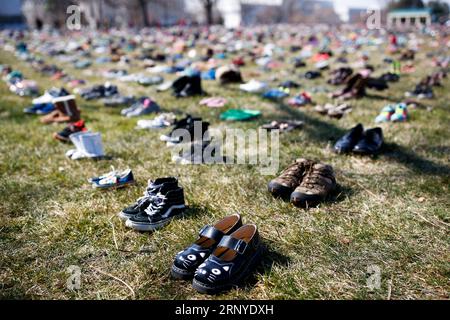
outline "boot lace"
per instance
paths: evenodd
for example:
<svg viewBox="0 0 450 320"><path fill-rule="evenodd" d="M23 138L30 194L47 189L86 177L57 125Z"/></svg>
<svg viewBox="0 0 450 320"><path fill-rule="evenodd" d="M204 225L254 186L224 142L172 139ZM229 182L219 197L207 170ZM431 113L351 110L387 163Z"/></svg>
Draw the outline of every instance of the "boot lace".
<svg viewBox="0 0 450 320"><path fill-rule="evenodd" d="M159 193L153 197L151 202L149 206L145 209L146 214L150 216L153 216L160 213L161 210L165 204L166 199L167 200L166 196L163 195Z"/></svg>

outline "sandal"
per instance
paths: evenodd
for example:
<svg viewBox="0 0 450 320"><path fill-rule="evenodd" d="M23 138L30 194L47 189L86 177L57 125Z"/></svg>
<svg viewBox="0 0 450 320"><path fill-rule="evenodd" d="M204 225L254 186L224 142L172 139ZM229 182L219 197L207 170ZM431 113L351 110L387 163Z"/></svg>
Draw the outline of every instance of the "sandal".
<svg viewBox="0 0 450 320"><path fill-rule="evenodd" d="M177 279L191 279L193 276L199 265L201 265L216 248L224 236L232 233L242 226L242 221L239 214L234 214L227 217L218 222L213 226L206 226L201 229L199 233L199 238L191 246L180 252L176 256L171 269L172 276Z"/></svg>
<svg viewBox="0 0 450 320"><path fill-rule="evenodd" d="M205 262L201 264L195 273L193 282L193 286L199 293L215 294L239 285L253 270L256 266L260 259L262 248L258 231L256 225L251 224L243 226L228 236L224 236L214 251Z"/></svg>

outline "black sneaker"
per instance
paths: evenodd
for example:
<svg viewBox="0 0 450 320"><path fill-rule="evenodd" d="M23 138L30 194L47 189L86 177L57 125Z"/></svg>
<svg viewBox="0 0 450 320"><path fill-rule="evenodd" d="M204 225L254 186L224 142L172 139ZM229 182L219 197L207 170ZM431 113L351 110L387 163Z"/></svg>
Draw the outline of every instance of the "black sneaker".
<svg viewBox="0 0 450 320"><path fill-rule="evenodd" d="M166 178L159 178L153 181L149 181L148 186L145 192L143 197L139 198L135 203L129 206L124 209L118 214L119 218L123 220L127 220L133 216L143 212L150 205L151 201L158 193L165 194L171 190L174 190L178 188L178 182L176 178L172 177L168 177Z"/></svg>
<svg viewBox="0 0 450 320"><path fill-rule="evenodd" d="M184 198L183 188L179 187L177 189L171 190L165 194L159 193L153 197L152 197L149 205L145 210L129 218L126 222L126 226L138 231L152 231L160 228L167 224L172 219L183 214L186 208Z"/></svg>
<svg viewBox="0 0 450 320"><path fill-rule="evenodd" d="M202 119L193 117L191 115L187 115L186 117L179 120L174 123L174 126L172 130L166 135L161 135L160 138L161 141L169 141L172 139L172 135L175 130L180 129L185 129L189 126L191 126L194 122L198 121L202 121Z"/></svg>
<svg viewBox="0 0 450 320"><path fill-rule="evenodd" d="M209 137L205 135L209 128L209 122L202 121L198 119L197 121L190 123L183 128L181 128L187 131L185 133L189 135L185 137L181 132L173 132L170 139L166 143L168 147L172 146L177 145L181 143L185 143L199 141L209 141Z"/></svg>

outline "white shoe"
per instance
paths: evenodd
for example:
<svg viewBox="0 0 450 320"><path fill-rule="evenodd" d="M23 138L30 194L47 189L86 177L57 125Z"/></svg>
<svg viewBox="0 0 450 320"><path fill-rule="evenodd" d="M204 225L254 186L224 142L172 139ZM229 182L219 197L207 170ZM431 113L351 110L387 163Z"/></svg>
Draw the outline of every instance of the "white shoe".
<svg viewBox="0 0 450 320"><path fill-rule="evenodd" d="M266 83L255 80L252 79L252 80L247 83L243 84L240 85L240 89L246 92L253 93L260 93L266 90L268 86Z"/></svg>
<svg viewBox="0 0 450 320"><path fill-rule="evenodd" d="M99 133L88 133L81 136L81 144L84 152L87 156L92 158L99 157L103 157L104 155L104 150L102 142L101 134Z"/></svg>
<svg viewBox="0 0 450 320"><path fill-rule="evenodd" d="M45 104L52 103L53 99L55 98L49 91L45 91L45 93L41 96L32 100L32 103L33 105L38 104Z"/></svg>
<svg viewBox="0 0 450 320"><path fill-rule="evenodd" d="M152 120L142 119L144 120L139 120L137 123L137 128L140 129L160 129L165 128L171 125L175 119L175 115L171 113L163 113Z"/></svg>

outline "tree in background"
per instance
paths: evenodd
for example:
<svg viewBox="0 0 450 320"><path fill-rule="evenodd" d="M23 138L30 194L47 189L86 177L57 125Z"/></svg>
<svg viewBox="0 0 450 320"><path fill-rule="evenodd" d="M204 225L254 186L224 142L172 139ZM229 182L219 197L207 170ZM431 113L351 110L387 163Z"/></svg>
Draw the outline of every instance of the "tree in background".
<svg viewBox="0 0 450 320"><path fill-rule="evenodd" d="M427 5L429 9L430 8L433 19L433 22L444 23L448 20L450 11L449 5L447 3L439 1L430 1Z"/></svg>
<svg viewBox="0 0 450 320"><path fill-rule="evenodd" d="M388 9L390 10L401 9L420 8L425 8L425 5L423 1L421 0L393 0L395 1L391 1L388 5Z"/></svg>
<svg viewBox="0 0 450 320"><path fill-rule="evenodd" d="M213 7L217 1L218 0L202 0L202 3L205 11L206 17L206 21L207 25L209 25L213 24Z"/></svg>

